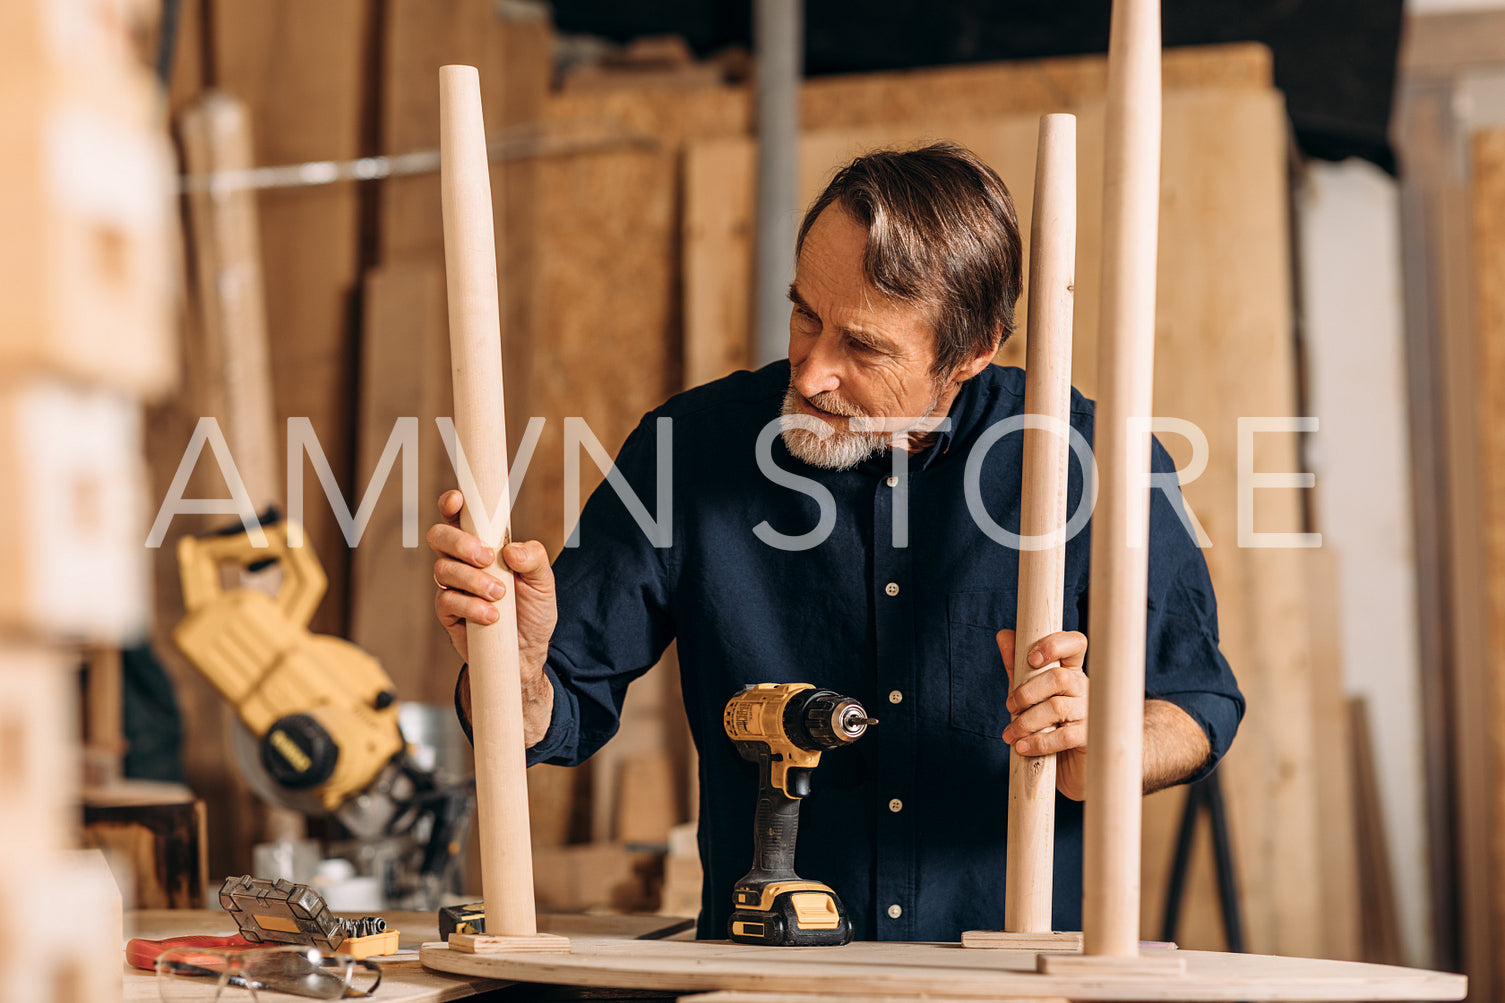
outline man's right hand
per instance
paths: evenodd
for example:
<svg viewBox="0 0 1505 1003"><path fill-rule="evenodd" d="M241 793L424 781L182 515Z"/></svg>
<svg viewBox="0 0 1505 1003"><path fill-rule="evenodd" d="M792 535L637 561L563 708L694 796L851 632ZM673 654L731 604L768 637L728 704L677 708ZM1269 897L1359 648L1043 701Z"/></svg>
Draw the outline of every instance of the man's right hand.
<svg viewBox="0 0 1505 1003"><path fill-rule="evenodd" d="M436 556L433 575L437 587L434 604L436 613L460 657L468 662L466 624L469 619L482 624L495 623L500 616L493 603L505 595L507 586L488 571L497 556L482 540L460 528L459 516L464 504L461 492L452 490L442 494L437 503L443 521L430 526L426 540ZM530 746L542 738L552 713L552 688L543 670L557 616L554 578L544 546L537 541L511 543L502 549L501 559L514 574L525 736Z"/></svg>

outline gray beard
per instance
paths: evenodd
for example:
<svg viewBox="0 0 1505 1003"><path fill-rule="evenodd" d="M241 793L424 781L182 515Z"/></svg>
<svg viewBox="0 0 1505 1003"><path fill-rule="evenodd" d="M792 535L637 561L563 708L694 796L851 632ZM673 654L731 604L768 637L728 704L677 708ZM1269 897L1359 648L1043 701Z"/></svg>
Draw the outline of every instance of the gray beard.
<svg viewBox="0 0 1505 1003"><path fill-rule="evenodd" d="M837 471L849 470L888 449L892 440L903 432L893 431L864 431L831 427L831 434L823 438L809 429L793 425L789 419L793 417L812 418L798 407L802 397L791 382L787 390L781 413L781 437L790 454L812 466ZM849 418L865 418L869 416L858 408L828 394L819 394L809 404L829 413ZM909 430L931 416L939 402L941 390L937 387L925 413L910 425Z"/></svg>

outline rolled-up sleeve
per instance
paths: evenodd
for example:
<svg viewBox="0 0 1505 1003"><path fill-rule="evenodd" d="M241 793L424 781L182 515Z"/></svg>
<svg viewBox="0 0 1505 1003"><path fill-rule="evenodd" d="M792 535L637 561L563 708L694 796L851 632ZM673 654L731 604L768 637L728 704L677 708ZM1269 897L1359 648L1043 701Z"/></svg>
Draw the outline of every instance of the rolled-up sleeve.
<svg viewBox="0 0 1505 1003"><path fill-rule="evenodd" d="M1188 782L1200 779L1212 771L1232 743L1246 707L1231 668L1220 649L1217 605L1206 562L1191 529L1191 523L1180 491L1156 488L1152 492L1150 535L1150 562L1146 644L1146 698L1168 701L1184 710L1205 731L1212 751L1209 760ZM1155 443L1151 471L1162 475L1174 473L1174 463L1159 442Z"/></svg>

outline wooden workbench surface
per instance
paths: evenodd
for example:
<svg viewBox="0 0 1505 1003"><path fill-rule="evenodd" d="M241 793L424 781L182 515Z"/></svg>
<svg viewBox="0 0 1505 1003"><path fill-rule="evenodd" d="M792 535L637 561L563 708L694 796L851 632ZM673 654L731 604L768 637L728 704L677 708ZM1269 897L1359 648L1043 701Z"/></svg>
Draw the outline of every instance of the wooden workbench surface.
<svg viewBox="0 0 1505 1003"><path fill-rule="evenodd" d="M681 991L732 990L766 993L927 998L935 999L1068 998L1075 1000L1459 1000L1466 994L1466 980L1459 975L1357 963L1193 951L1170 952L1187 961L1187 973L1179 978L1101 973L1044 976L1035 972L1035 951L964 949L958 944L856 942L842 947L774 949L715 941L686 942L613 940L576 937L568 954L463 954L440 944L425 945L420 952L425 965L437 969L533 983Z"/></svg>
<svg viewBox="0 0 1505 1003"><path fill-rule="evenodd" d="M382 984L372 998L387 1003L433 1003L466 998L507 987L510 983L494 976L441 973L422 966L415 952L422 943L438 941L437 921L434 913L406 912L382 912L390 927L400 932L399 949L404 954L393 960L376 959L382 964ZM539 930L574 937L628 939L694 935L693 921L672 917L653 916L539 915ZM142 910L125 915L126 938L162 939L190 935L230 935L237 932L235 921L221 911L199 910ZM159 998L155 975L126 966L124 1000L155 1003Z"/></svg>

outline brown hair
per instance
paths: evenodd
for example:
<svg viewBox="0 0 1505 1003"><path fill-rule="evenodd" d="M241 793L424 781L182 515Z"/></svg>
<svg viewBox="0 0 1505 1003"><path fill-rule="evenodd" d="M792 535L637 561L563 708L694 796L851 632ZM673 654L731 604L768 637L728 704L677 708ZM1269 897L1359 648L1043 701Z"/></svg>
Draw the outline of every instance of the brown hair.
<svg viewBox="0 0 1505 1003"><path fill-rule="evenodd" d="M797 256L815 219L835 202L869 230L863 264L866 279L883 294L930 308L937 337L937 355L931 372L940 377L985 350L995 352L1014 331L1014 307L1021 290L1021 244L1016 211L1009 191L997 174L972 152L952 142L941 142L909 151L879 150L857 158L839 171L804 215L795 245Z"/></svg>

